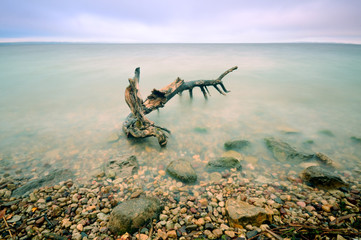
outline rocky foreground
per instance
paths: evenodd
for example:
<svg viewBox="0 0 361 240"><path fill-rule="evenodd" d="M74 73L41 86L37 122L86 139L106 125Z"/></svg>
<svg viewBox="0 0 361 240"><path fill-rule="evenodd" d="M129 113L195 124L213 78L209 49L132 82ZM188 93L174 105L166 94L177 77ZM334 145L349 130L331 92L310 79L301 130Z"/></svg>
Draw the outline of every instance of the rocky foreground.
<svg viewBox="0 0 361 240"><path fill-rule="evenodd" d="M136 157L110 163L87 183L80 184L69 174L70 179L56 182L57 177L61 172L19 186L11 182L11 176L1 179L1 223L0 234L2 239L237 239L361 239L361 180L359 171L337 170L326 156L321 154L303 155L284 144L270 139L267 143L276 158L281 157L289 161L275 164L260 164L258 157L244 157L233 149L232 145L228 143L224 156L208 162L204 162L196 156L191 161L183 160L171 161L168 166L151 167L139 166ZM201 173L194 170L193 165L199 165L208 170ZM298 171L294 164L303 166L304 170ZM45 181L51 181L49 186ZM317 160L310 163L310 159ZM299 162L290 164L294 160Z"/></svg>

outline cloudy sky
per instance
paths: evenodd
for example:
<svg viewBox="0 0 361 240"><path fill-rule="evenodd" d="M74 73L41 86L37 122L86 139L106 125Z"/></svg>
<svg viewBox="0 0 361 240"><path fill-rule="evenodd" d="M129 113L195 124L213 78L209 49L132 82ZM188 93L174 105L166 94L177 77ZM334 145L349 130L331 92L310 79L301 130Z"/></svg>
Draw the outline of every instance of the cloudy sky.
<svg viewBox="0 0 361 240"><path fill-rule="evenodd" d="M97 0L0 0L0 42L19 41L45 41L100 42L141 43L157 42L232 43L255 42L336 42L361 43L361 0L355 0L200 0Z"/></svg>

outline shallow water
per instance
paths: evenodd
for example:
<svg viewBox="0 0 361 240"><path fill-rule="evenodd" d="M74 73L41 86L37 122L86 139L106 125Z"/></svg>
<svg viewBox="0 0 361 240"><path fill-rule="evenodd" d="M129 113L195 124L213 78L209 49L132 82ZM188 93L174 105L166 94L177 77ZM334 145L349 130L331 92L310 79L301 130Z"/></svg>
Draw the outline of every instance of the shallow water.
<svg viewBox="0 0 361 240"><path fill-rule="evenodd" d="M37 176L54 168L68 167L75 170L81 178L99 169L102 164L115 157L136 154L141 165L163 168L173 159L182 158L193 159L197 172L203 172L204 164L211 158L219 156L224 152L223 145L226 140L245 139L251 141L253 147L243 154L273 162L272 157L264 145L263 138L270 136L278 137L301 150L316 152L323 152L347 169L359 168L361 160L361 145L352 141L351 136L361 137L361 46L336 44L0 44L0 173ZM226 88L232 91L224 97L211 88L211 96L206 102L200 91L195 90L193 100L189 99L188 93L175 97L162 109L149 115L150 120L172 131L166 148L161 149L155 139L129 140L122 133L121 124L130 112L124 100L124 91L137 66L141 67L140 88L144 99L153 88L161 88L179 77L185 80L214 79L229 68L237 65L239 69L226 76L224 80ZM120 134L119 142L112 142Z"/></svg>

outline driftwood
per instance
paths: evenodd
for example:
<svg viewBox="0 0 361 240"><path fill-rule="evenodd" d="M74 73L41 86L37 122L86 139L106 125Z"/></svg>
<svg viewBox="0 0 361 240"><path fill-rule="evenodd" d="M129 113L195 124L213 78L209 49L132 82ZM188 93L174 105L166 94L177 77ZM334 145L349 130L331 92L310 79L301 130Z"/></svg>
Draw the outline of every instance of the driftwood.
<svg viewBox="0 0 361 240"><path fill-rule="evenodd" d="M222 74L215 80L197 80L185 82L185 81L179 78L165 87L159 90L153 89L152 93L143 101L139 89L139 82L140 68L136 68L134 77L129 79L130 84L125 91L125 100L131 111L123 124L123 130L128 137L143 138L152 136L157 137L158 141L161 146L165 146L167 143L167 134L171 134L169 130L165 128L156 125L145 116L146 115L155 110L161 108L173 97L177 94L180 94L184 91L188 89L191 99L193 95L193 89L198 86L206 99L209 94L208 86L213 86L220 94L224 95L229 92L225 87L222 80L227 74L237 69L237 66L229 69Z"/></svg>

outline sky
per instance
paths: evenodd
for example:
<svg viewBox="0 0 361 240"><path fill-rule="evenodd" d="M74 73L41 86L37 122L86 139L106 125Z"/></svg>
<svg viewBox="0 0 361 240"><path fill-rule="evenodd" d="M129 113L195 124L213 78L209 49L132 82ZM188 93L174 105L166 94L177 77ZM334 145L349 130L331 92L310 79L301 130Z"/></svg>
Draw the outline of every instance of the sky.
<svg viewBox="0 0 361 240"><path fill-rule="evenodd" d="M0 42L104 42L127 43L269 43L278 42L333 42L361 44L361 0L230 0L110 0L0 0Z"/></svg>

